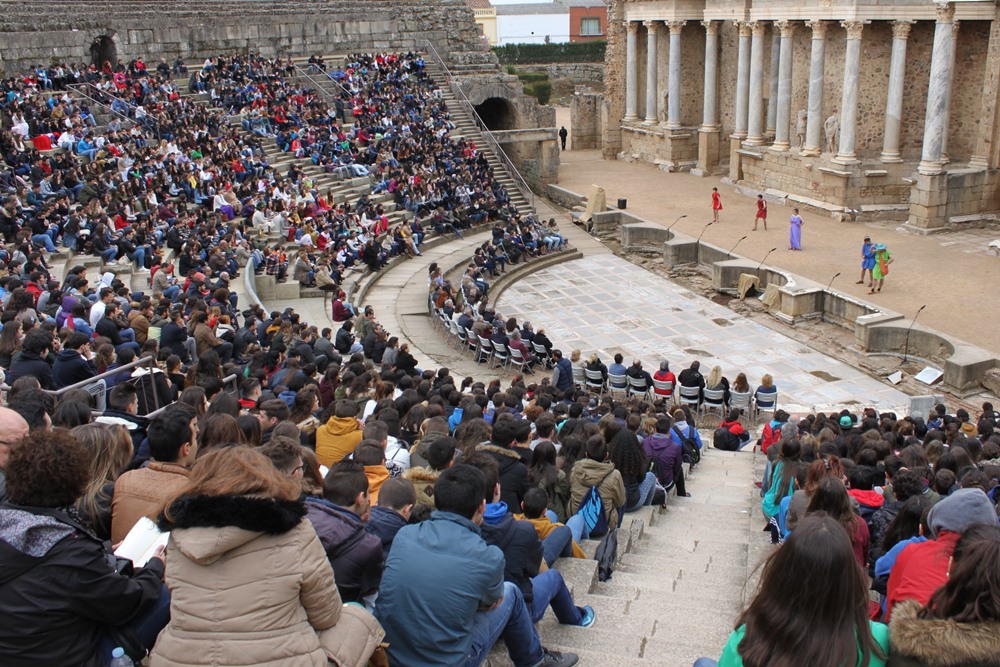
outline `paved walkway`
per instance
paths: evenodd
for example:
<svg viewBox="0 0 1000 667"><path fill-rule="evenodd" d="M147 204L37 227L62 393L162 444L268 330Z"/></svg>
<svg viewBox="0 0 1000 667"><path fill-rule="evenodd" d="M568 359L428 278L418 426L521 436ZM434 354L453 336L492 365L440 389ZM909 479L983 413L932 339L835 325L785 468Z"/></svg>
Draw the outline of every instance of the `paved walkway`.
<svg viewBox="0 0 1000 667"><path fill-rule="evenodd" d="M697 237L711 220L710 197L712 187L719 187L724 207L720 224L707 228L704 240L728 249L746 234L736 253L760 261L771 248L778 248L768 258L768 263L825 285L839 272L833 287L852 296L867 299L911 318L921 305L928 304L919 320L920 324L1000 354L1000 327L970 325L970 320L985 304L996 302L995 288L1000 282L1000 258L988 255L979 248L990 232L979 230L923 237L896 230L896 225L840 222L813 213L804 213L803 252L788 251L788 219L792 209L771 203L769 231L752 232L756 200L737 193L733 187L722 185L718 178L699 178L686 173L665 173L649 164L602 160L599 150L563 151L558 185L586 196L594 184L604 187L609 203L627 197L629 211L652 222L668 225L682 214L688 215L675 226L680 232ZM868 296L865 286L855 284L860 275L860 248L865 235L887 244L895 261L881 294Z"/></svg>

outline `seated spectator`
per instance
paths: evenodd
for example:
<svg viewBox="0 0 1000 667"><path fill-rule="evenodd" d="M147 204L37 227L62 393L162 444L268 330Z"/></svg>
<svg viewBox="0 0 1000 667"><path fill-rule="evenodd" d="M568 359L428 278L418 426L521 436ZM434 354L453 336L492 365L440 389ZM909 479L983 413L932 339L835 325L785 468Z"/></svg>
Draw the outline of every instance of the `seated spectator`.
<svg viewBox="0 0 1000 667"><path fill-rule="evenodd" d="M655 493L657 481L656 475L649 471L649 465L642 448L635 434L626 428L621 428L611 439L608 445L610 459L622 477L625 488L625 498L624 511L630 512L651 504Z"/></svg>
<svg viewBox="0 0 1000 667"><path fill-rule="evenodd" d="M739 420L740 416L740 409L734 408L729 411L727 419L722 422L716 431L716 435L713 439L713 447L726 451L738 451L744 447L750 440L750 435L744 428Z"/></svg>
<svg viewBox="0 0 1000 667"><path fill-rule="evenodd" d="M385 481L382 485L376 504L371 506L370 517L366 527L367 531L378 538L381 542L384 554L389 553L396 535L401 528L407 524L415 503L415 493L412 484L407 480L400 478L392 478Z"/></svg>
<svg viewBox="0 0 1000 667"><path fill-rule="evenodd" d="M0 407L0 429L5 435L0 441L0 502L7 501L7 495L5 469L11 445L27 435L29 431L29 425L20 414L6 407Z"/></svg>
<svg viewBox="0 0 1000 667"><path fill-rule="evenodd" d="M933 503L919 494L908 499L885 530L881 546L884 551L884 555L874 560L872 590L880 594L881 613L885 615L888 578L899 555L908 545L927 541L930 530L928 523L928 515Z"/></svg>
<svg viewBox="0 0 1000 667"><path fill-rule="evenodd" d="M304 517L299 484L276 470L262 453L246 447L229 447L210 452L196 463L188 485L169 501L158 523L169 532L167 581L172 592L170 622L155 645L150 664L181 664L216 651L215 664L327 664L364 667L384 635L372 615L354 605L343 605L317 533ZM239 647L237 654L218 653L222 635ZM260 582L267 581L266 594L261 591ZM234 591L254 591L246 595L234 595Z"/></svg>
<svg viewBox="0 0 1000 667"><path fill-rule="evenodd" d="M542 440L534 446L528 471L529 482L533 488L540 488L545 491L549 503L547 509L555 515L557 521L565 523L569 516L567 509L570 493L569 481L564 471L558 468L556 446L549 440ZM544 418L540 417L538 422L544 422ZM549 421L554 428L554 422Z"/></svg>
<svg viewBox="0 0 1000 667"><path fill-rule="evenodd" d="M53 364L52 371L55 388L60 389L91 379L99 374L93 360L94 354L90 337L80 332L73 332L66 339ZM101 379L100 385L94 393L97 398L97 409L102 412L106 404L106 386Z"/></svg>
<svg viewBox="0 0 1000 667"><path fill-rule="evenodd" d="M0 600L0 610L6 618L18 620L0 626L0 662L8 665L23 664L26 656L33 662L50 665L84 664L107 665L123 631L133 636L132 658L140 661L168 620L169 596L162 584L164 562L160 552L133 572L117 572L113 555L71 509L84 494L91 481L90 457L83 445L65 429L51 432L36 432L12 443L4 466L10 502L0 508L0 545L6 575Z"/></svg>
<svg viewBox="0 0 1000 667"><path fill-rule="evenodd" d="M721 366L717 365L711 369L709 376L705 380L705 384L704 389L715 390L721 390L724 392L723 399L724 404L728 405L730 397L730 385L728 379L723 376Z"/></svg>
<svg viewBox="0 0 1000 667"><path fill-rule="evenodd" d="M551 567L559 557L587 558L579 544L572 539L572 532L565 524L552 521L548 515L549 498L544 489L538 487L534 487L526 493L525 498L521 505L522 514L515 514L514 519L519 520L525 520L532 524L539 539L542 543L546 565Z"/></svg>
<svg viewBox="0 0 1000 667"><path fill-rule="evenodd" d="M676 408L673 413L674 422L671 428L671 437L677 445L683 449L684 441L689 440L693 442L700 451L703 446L699 431L694 423L688 424L687 419L687 414L683 408Z"/></svg>
<svg viewBox="0 0 1000 667"><path fill-rule="evenodd" d="M363 426L357 418L357 404L349 400L337 400L325 414L332 413L325 423L318 428L316 434L316 453L321 466L330 467L353 452L362 439L363 431Z"/></svg>
<svg viewBox="0 0 1000 667"><path fill-rule="evenodd" d="M386 632L387 651L390 662L397 665L446 664L480 665L501 635L515 667L571 667L579 662L576 655L548 651L542 647L520 588L512 583L504 583L504 555L498 547L486 545L479 533L486 508L483 473L469 465L457 465L444 471L435 485L434 496L437 510L429 520L400 529L386 564L376 614ZM415 623L414 618L435 618L434 624Z"/></svg>
<svg viewBox="0 0 1000 667"><path fill-rule="evenodd" d="M961 489L936 504L930 511L928 522L931 532L928 542L910 544L900 553L890 573L887 587L886 618L891 618L895 605L904 600L915 600L921 605L927 605L935 591L948 580L948 564L957 542L968 528L978 525L996 526L997 520L996 510L985 493L978 489Z"/></svg>
<svg viewBox="0 0 1000 667"><path fill-rule="evenodd" d="M870 547L870 535L866 522L852 510L849 496L846 488L841 480L829 476L820 481L810 500L806 514L807 518L810 514L822 513L840 523L851 538L851 544L860 568L866 568Z"/></svg>
<svg viewBox="0 0 1000 667"><path fill-rule="evenodd" d="M348 602L359 602L378 591L384 560L380 539L367 533L364 523L369 519L370 503L367 480L362 464L345 459L333 465L324 480L323 498L306 498L306 515L312 524L333 568L337 588L342 599Z"/></svg>
<svg viewBox="0 0 1000 667"><path fill-rule="evenodd" d="M773 405L777 394L777 387L774 385L772 376L766 373L761 379L761 383L754 393L754 400L760 405L769 407Z"/></svg>
<svg viewBox="0 0 1000 667"><path fill-rule="evenodd" d="M167 408L165 412L151 421L147 430L150 460L145 467L122 474L116 481L112 507L111 539L114 544L120 543L142 517L154 518L166 500L187 484L191 466L197 456L196 425L197 416L187 407L175 404Z"/></svg>
<svg viewBox="0 0 1000 667"><path fill-rule="evenodd" d="M860 667L884 667L889 650L889 634L886 625L869 621L866 588L861 571L857 565L847 532L834 518L820 514L804 519L786 542L772 553L763 567L756 595L739 617L719 660L699 659L694 667L777 664L802 665L856 665ZM778 625L790 634L773 632ZM806 591L822 591L822 594L806 595Z"/></svg>
<svg viewBox="0 0 1000 667"><path fill-rule="evenodd" d="M679 374L678 379L680 386L691 388L698 388L699 392L699 398L706 385L705 377L700 373L700 362L696 360L691 363L689 368L685 369Z"/></svg>
<svg viewBox="0 0 1000 667"><path fill-rule="evenodd" d="M777 526L777 517L783 498L792 496L795 490L795 482L802 450L801 444L798 439L790 439L782 442L779 458L767 478L767 489L762 500L762 510L765 518L769 520L772 527L772 541L776 544L778 539Z"/></svg>
<svg viewBox="0 0 1000 667"><path fill-rule="evenodd" d="M941 667L947 665L987 665L996 663L1000 650L1000 579L996 576L1000 561L1000 528L995 525L977 525L967 529L956 544L948 566L948 580L936 590L925 606L913 600L898 603L889 628L892 651L888 665L923 665L929 667Z"/></svg>
<svg viewBox="0 0 1000 667"><path fill-rule="evenodd" d="M632 364L627 370L626 375L634 379L642 380L646 389L649 390L653 389L652 377L647 371L643 369L641 359L635 359Z"/></svg>
<svg viewBox="0 0 1000 667"><path fill-rule="evenodd" d="M386 467L385 451L376 441L363 439L353 452L352 459L364 467L364 471L369 483L369 494L371 503L377 503L382 484L389 479L389 472Z"/></svg>
<svg viewBox="0 0 1000 667"><path fill-rule="evenodd" d="M877 471L870 466L856 465L847 471L849 490L849 495L858 502L861 516L867 523L871 522L874 515L883 505L885 501L884 496L879 492L874 490L874 481Z"/></svg>
<svg viewBox="0 0 1000 667"><path fill-rule="evenodd" d="M884 555L895 543L887 544L885 539L887 528L894 520L901 509L910 498L923 495L923 481L916 473L906 470L902 470L893 477L892 482L894 500L885 502L882 506L873 513L870 523L871 529L871 551L870 562L873 563Z"/></svg>
<svg viewBox="0 0 1000 667"><path fill-rule="evenodd" d="M530 487L528 479L528 470L520 455L511 448L515 440L516 422L512 417L508 416L503 419L498 419L494 425L491 434L491 442L487 444L481 444L476 447L476 452L484 452L495 460L499 467L499 475L501 490L501 501L506 503L508 507L519 507L524 495Z"/></svg>
<svg viewBox="0 0 1000 667"><path fill-rule="evenodd" d="M667 492L676 487L676 495L682 497L691 497L685 487L681 448L670 435L671 419L663 414L656 419L655 432L644 439L642 445L644 453L651 463L651 469L656 474L658 482Z"/></svg>
<svg viewBox="0 0 1000 667"><path fill-rule="evenodd" d="M676 388L676 377L669 369L669 364L667 360L661 360L659 370L653 374L653 380L659 382L670 383L671 389L662 389L654 387L654 394L659 397L663 397L667 399L672 397Z"/></svg>
<svg viewBox="0 0 1000 667"><path fill-rule="evenodd" d="M570 499L568 511L571 516L576 514L583 500L590 488L596 487L601 498L609 528L617 527L621 510L625 504L625 489L621 474L608 459L607 447L602 436L594 435L587 441L585 458L578 461L573 466L570 477ZM582 538L588 537L585 527L571 520L569 524L574 530L573 536L575 541L580 542Z"/></svg>
<svg viewBox="0 0 1000 667"><path fill-rule="evenodd" d="M584 367L587 370L594 372L600 372L603 380L606 383L608 379L608 375L609 371L607 366L602 362L597 354L593 353L587 361Z"/></svg>
<svg viewBox="0 0 1000 667"><path fill-rule="evenodd" d="M445 434L435 438L425 447L427 466L414 466L404 472L404 478L411 482L415 495L415 503L434 507L433 491L434 485L442 472L452 465L456 458L456 443L455 439Z"/></svg>
<svg viewBox="0 0 1000 667"><path fill-rule="evenodd" d="M15 355L10 367L6 374L6 382L12 386L19 378L29 376L37 379L42 390L51 390L56 388L51 365L47 358L52 350L53 344L53 334L41 328L33 328L25 335L21 345L21 352Z"/></svg>

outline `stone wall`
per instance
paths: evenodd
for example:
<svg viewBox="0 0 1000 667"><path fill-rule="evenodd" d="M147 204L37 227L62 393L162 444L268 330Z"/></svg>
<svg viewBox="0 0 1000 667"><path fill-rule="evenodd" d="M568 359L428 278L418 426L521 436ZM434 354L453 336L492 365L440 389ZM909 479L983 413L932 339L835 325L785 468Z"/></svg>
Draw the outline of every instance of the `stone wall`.
<svg viewBox="0 0 1000 667"><path fill-rule="evenodd" d="M440 0L430 3L419 0L304 0L286 3L272 3L259 0L211 0L201 3L177 2L74 2L30 5L1 0L0 11L0 73L11 75L38 63L90 62L89 48L94 39L105 35L113 38L119 59L128 60L138 56L148 59L179 56L196 60L224 52L255 51L271 56L343 53L358 50L417 49L428 39L446 60L453 53L481 50L478 26L464 0Z"/></svg>
<svg viewBox="0 0 1000 667"><path fill-rule="evenodd" d="M591 149L599 147L601 134L601 114L600 110L603 100L603 96L595 94L579 94L573 96L570 103L571 121L570 133L571 131L572 148L576 150Z"/></svg>
<svg viewBox="0 0 1000 667"><path fill-rule="evenodd" d="M546 73L552 79L569 79L576 83L602 83L604 79L604 63L550 63L545 64L517 65L517 71Z"/></svg>

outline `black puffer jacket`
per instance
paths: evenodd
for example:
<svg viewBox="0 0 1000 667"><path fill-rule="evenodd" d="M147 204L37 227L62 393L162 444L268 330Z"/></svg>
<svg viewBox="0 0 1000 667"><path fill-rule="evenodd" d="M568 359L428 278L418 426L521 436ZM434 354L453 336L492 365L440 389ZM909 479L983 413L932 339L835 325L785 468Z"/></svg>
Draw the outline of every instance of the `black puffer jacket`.
<svg viewBox="0 0 1000 667"><path fill-rule="evenodd" d="M114 555L79 520L60 510L2 504L0 508L0 616L10 621L0 624L0 663L6 667L57 665L104 666L97 653L99 641L109 627L127 624L151 607L162 592L163 562L154 558L147 567L136 570L133 577L116 572Z"/></svg>
<svg viewBox="0 0 1000 667"><path fill-rule="evenodd" d="M323 499L308 498L306 502L307 518L311 521L332 565L337 587L344 602L359 601L380 585L384 561L384 553L380 539L369 533L356 515Z"/></svg>
<svg viewBox="0 0 1000 667"><path fill-rule="evenodd" d="M501 489L501 501L506 503L509 508L519 509L526 493L531 487L528 477L527 468L518 453L510 449L488 444L481 444L476 447L476 451L486 452L496 460L499 466L499 473Z"/></svg>
<svg viewBox="0 0 1000 667"><path fill-rule="evenodd" d="M481 528L482 539L488 544L499 547L503 552L505 560L504 579L517 585L521 591L526 603L530 605L533 600L533 589L531 578L538 575L544 554L542 546L534 527L529 521L516 521L504 502L488 505Z"/></svg>

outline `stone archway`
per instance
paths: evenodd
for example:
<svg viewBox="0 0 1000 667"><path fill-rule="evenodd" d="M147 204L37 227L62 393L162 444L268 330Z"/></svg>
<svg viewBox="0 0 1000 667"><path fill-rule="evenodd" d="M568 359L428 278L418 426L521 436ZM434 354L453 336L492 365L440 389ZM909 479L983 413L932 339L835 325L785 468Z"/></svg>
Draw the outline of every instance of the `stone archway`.
<svg viewBox="0 0 1000 667"><path fill-rule="evenodd" d="M117 64L118 57L117 52L117 46L112 36L106 34L102 34L94 38L91 43L89 49L90 51L91 63L100 69L105 62L109 62L112 67Z"/></svg>
<svg viewBox="0 0 1000 667"><path fill-rule="evenodd" d="M486 99L481 103L475 106L476 111L489 130L505 130L518 129L517 108L509 100L499 97L491 97Z"/></svg>

